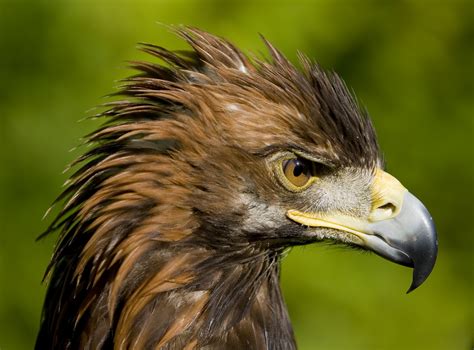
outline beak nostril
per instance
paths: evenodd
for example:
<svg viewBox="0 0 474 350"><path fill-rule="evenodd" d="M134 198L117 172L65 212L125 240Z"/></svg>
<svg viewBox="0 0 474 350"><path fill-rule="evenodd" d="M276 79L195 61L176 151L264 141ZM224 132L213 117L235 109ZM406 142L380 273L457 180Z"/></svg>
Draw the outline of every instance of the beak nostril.
<svg viewBox="0 0 474 350"><path fill-rule="evenodd" d="M369 218L372 222L384 220L393 218L399 214L402 209L404 197L407 191L400 183L399 181L389 174L384 172L383 170L377 169L372 185L371 192L372 204Z"/></svg>
<svg viewBox="0 0 474 350"><path fill-rule="evenodd" d="M393 216L396 211L396 207L393 203L389 202L386 203L375 208L372 212L370 216L371 221L379 221L388 219Z"/></svg>
<svg viewBox="0 0 474 350"><path fill-rule="evenodd" d="M376 209L381 209L385 211L395 212L396 208L394 204L389 202L387 203L386 203L380 206Z"/></svg>

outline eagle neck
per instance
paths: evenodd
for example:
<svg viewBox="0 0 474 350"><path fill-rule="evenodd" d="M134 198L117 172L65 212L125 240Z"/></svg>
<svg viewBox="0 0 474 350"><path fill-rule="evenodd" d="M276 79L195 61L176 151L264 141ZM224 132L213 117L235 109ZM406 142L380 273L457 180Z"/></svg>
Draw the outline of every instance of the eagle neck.
<svg viewBox="0 0 474 350"><path fill-rule="evenodd" d="M214 252L194 266L195 279L186 286L176 296L176 301L183 300L194 300L194 307L184 306L196 310L198 315L185 331L175 337L171 343L177 346L180 342L188 344L194 343L196 348L215 349L296 349L292 327L279 285L280 263L280 252L225 252L221 250Z"/></svg>

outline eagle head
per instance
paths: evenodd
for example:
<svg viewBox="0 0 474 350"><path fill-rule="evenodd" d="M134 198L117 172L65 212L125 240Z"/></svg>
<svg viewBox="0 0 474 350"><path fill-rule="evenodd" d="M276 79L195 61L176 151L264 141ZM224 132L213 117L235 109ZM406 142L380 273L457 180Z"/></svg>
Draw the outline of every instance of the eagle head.
<svg viewBox="0 0 474 350"><path fill-rule="evenodd" d="M432 219L423 204L396 179L385 171L374 129L366 112L356 102L341 79L301 56L301 70L297 69L276 49L264 39L271 56L270 60L250 58L227 41L196 29L182 28L177 30L193 49L188 52L173 52L154 45L143 45L143 50L160 59L162 63L134 62L139 74L126 80L120 94L125 98L110 103L100 116L106 118L105 125L87 137L93 148L74 163L78 166L59 199L65 205L47 232L60 230L60 237L48 270L49 282L37 348L102 348L221 349L225 348L294 349L293 333L279 287L279 263L282 254L288 247L324 241L336 242L373 251L384 258L414 268L411 290L419 286L431 272L437 255L436 235Z"/></svg>

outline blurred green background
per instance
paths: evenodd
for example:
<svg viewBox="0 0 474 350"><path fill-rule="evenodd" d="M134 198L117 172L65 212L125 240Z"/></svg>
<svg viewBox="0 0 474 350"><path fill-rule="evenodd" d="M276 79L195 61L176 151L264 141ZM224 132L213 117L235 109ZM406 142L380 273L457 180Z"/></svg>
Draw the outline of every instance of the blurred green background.
<svg viewBox="0 0 474 350"><path fill-rule="evenodd" d="M117 80L131 74L124 61L147 58L136 50L136 42L149 42L176 49L186 47L159 23L193 25L226 37L249 52L263 52L264 48L256 33L262 33L295 63L297 50L303 51L327 68L337 71L355 91L373 118L390 172L396 176L428 206L438 226L440 250L437 265L427 282L412 294L404 294L410 283L411 270L388 262L374 255L315 245L293 250L283 263L282 284L300 349L468 349L472 348L473 186L473 7L473 1L249 1L70 0L56 1L0 0L0 343L1 350L32 348L39 322L40 310L45 290L40 282L54 243L53 236L38 243L34 240L52 218L41 221L43 213L58 193L67 175L60 173L66 164L84 150L67 151L79 143L79 138L98 126L94 121L76 122L91 113L87 110L105 101L102 97L113 90Z"/></svg>

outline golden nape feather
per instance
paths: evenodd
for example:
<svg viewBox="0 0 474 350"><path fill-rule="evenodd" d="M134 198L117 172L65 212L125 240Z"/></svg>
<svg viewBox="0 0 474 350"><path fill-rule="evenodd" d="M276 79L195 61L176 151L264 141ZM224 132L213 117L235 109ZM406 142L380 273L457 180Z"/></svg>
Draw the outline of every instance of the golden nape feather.
<svg viewBox="0 0 474 350"><path fill-rule="evenodd" d="M44 235L59 231L59 239L47 272L48 288L35 349L295 349L295 339L279 286L279 267L282 253L290 246L329 241L370 250L392 261L414 268L411 290L420 285L432 271L437 251L436 234L430 217L424 206L393 177L385 172L371 121L336 74L326 72L302 56L300 71L265 39L270 58L261 60L248 57L228 41L196 29L180 28L176 32L192 47L188 52L176 52L145 43L141 48L153 57L153 62L137 62L132 65L140 73L126 80L121 93L123 99L109 103L102 115L105 125L87 137L92 148L74 163L75 170L57 201L63 207Z"/></svg>

